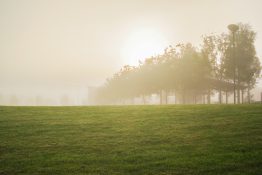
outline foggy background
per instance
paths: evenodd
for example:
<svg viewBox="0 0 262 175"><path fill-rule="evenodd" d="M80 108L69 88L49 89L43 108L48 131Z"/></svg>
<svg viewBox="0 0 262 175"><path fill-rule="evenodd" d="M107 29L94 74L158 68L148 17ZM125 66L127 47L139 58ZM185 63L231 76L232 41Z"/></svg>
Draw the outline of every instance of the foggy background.
<svg viewBox="0 0 262 175"><path fill-rule="evenodd" d="M88 104L88 86L100 86L105 80L119 70L125 64L138 64L138 60L156 54L169 45L184 42L190 42L197 46L201 43L201 36L206 34L228 32L227 25L231 23L249 23L257 33L256 48L258 56L262 62L262 15L261 8L262 4L260 0L223 0L219 1L211 0L139 0L59 0L0 0L0 104L39 105L79 105ZM133 40L132 36L141 32L150 34L143 40L149 40L142 47L136 47L139 43L139 39ZM150 39L154 37L158 38L159 45L150 45ZM257 87L262 86L261 81ZM256 90L257 94L262 90ZM150 51L140 51L144 49Z"/></svg>

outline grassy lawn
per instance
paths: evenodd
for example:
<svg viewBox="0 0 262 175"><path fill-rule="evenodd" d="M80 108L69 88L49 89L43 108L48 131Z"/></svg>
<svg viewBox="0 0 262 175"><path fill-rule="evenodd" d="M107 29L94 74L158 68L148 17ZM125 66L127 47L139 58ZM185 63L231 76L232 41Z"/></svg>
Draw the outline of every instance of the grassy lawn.
<svg viewBox="0 0 262 175"><path fill-rule="evenodd" d="M262 105L205 105L135 106L81 107L0 107L0 175L25 174L44 174L48 175L53 174L128 174L150 174L154 175L181 174L235 174L262 175Z"/></svg>

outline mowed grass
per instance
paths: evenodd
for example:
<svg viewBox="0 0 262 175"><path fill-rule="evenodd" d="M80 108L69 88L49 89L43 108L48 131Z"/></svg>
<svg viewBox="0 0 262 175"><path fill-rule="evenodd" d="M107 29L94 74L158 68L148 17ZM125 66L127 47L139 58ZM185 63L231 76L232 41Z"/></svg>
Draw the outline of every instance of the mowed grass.
<svg viewBox="0 0 262 175"><path fill-rule="evenodd" d="M112 106L90 107L0 107L0 175L25 174L44 174L48 175L55 174L123 174L132 175L149 174L155 175L180 174L235 174L262 175L262 105L191 105L149 106Z"/></svg>

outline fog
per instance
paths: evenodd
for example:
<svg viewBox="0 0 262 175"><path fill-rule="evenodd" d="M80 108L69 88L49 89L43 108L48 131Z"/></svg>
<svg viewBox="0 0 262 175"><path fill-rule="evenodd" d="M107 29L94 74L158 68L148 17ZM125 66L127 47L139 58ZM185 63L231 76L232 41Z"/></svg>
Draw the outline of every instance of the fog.
<svg viewBox="0 0 262 175"><path fill-rule="evenodd" d="M182 42L190 42L197 46L201 43L201 36L205 34L228 32L227 25L236 22L249 23L257 33L256 48L258 57L262 60L262 15L261 8L262 4L260 0L223 0L219 1L211 0L131 0L53 0L0 0L0 105L88 105L88 87L100 86L105 82L106 78L110 77L126 64L137 65L139 60L143 60L147 57L163 52L165 47ZM262 86L261 81L257 87Z"/></svg>

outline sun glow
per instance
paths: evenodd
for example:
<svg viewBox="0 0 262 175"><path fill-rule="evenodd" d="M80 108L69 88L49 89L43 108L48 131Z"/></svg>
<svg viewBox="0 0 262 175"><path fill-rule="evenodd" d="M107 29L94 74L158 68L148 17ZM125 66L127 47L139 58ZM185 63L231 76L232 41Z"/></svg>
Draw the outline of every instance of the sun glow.
<svg viewBox="0 0 262 175"><path fill-rule="evenodd" d="M164 52L165 47L169 46L168 45L166 39L162 36L161 32L151 28L142 28L144 29L134 30L134 31L130 33L123 48L123 56L125 60L125 63L131 65L137 65L139 64L139 60L143 61L146 58L160 54Z"/></svg>

